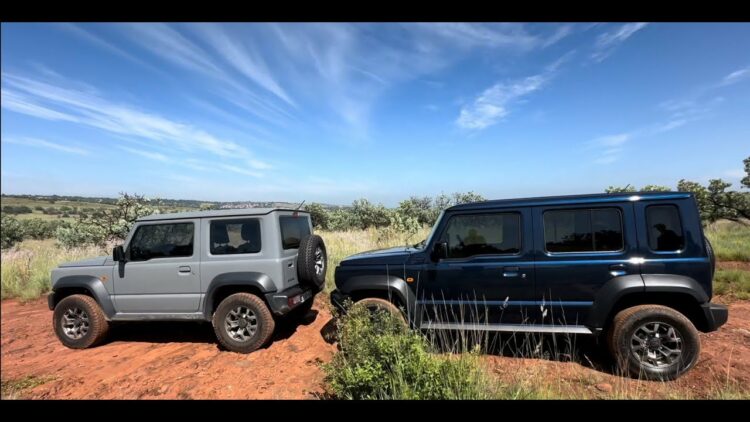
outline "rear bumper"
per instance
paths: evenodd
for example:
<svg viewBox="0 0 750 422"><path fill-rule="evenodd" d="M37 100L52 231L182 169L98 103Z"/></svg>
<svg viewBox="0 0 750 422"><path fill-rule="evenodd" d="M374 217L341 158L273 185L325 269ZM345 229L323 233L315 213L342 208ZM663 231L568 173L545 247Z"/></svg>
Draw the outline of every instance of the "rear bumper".
<svg viewBox="0 0 750 422"><path fill-rule="evenodd" d="M705 315L706 321L706 332L714 331L727 322L728 318L728 309L726 306L717 304L709 303L701 305L701 307Z"/></svg>
<svg viewBox="0 0 750 422"><path fill-rule="evenodd" d="M285 315L303 303L309 301L313 300L316 293L313 289L308 288L304 289L299 286L294 286L281 292L276 292L267 294L266 297L269 306L274 314L281 315Z"/></svg>

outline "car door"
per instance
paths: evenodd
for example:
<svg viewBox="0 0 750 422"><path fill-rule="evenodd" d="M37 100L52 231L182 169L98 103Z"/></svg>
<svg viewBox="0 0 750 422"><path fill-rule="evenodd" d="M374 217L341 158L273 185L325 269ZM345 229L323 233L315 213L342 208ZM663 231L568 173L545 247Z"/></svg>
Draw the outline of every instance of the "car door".
<svg viewBox="0 0 750 422"><path fill-rule="evenodd" d="M630 260L637 250L636 234L632 202L619 203L572 206L547 206L534 208L535 243L539 246L536 255L536 277L539 299L544 300L543 323L553 325L584 325L596 296L602 286L616 278L630 276L640 277L638 262Z"/></svg>
<svg viewBox="0 0 750 422"><path fill-rule="evenodd" d="M447 242L447 257L427 265L427 281L420 284L419 300L422 326L440 324L519 324L534 318L534 309L528 306L534 298L534 278L531 215L529 209L519 208L496 211L467 212L450 214L436 233L434 243Z"/></svg>
<svg viewBox="0 0 750 422"><path fill-rule="evenodd" d="M188 313L198 311L200 296L200 247L199 236L201 219L185 219L142 223L137 226L125 249L126 260L119 262L114 271L115 289L114 301L117 312L126 314L135 313Z"/></svg>

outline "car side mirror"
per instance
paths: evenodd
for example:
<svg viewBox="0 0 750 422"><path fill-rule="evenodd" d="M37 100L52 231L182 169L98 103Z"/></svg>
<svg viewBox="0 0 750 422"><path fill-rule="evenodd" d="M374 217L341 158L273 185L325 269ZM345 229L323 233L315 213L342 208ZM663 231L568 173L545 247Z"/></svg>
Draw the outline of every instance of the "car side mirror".
<svg viewBox="0 0 750 422"><path fill-rule="evenodd" d="M448 246L447 242L438 242L433 245L432 253L431 254L433 261L437 262L448 257Z"/></svg>
<svg viewBox="0 0 750 422"><path fill-rule="evenodd" d="M125 260L125 254L122 246L118 245L113 248L113 260L119 262L124 262Z"/></svg>

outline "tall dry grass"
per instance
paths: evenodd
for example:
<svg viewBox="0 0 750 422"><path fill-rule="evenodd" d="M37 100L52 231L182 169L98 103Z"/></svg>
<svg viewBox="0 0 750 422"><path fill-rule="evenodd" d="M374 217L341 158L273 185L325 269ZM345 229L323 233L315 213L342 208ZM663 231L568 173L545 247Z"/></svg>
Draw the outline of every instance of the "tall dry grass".
<svg viewBox="0 0 750 422"><path fill-rule="evenodd" d="M9 250L2 251L1 258L1 287L0 294L2 299L11 298L18 298L25 300L37 298L50 290L50 271L61 263L79 260L108 254L107 250L94 246L66 249L57 245L53 239L45 240L25 240Z"/></svg>

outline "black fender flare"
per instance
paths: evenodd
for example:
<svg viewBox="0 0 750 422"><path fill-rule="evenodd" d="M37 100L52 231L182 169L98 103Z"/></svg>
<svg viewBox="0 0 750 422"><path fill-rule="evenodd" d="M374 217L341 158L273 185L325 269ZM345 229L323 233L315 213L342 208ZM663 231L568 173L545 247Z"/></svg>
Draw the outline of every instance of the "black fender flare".
<svg viewBox="0 0 750 422"><path fill-rule="evenodd" d="M98 277L83 275L71 275L62 277L54 283L53 291L56 292L66 288L82 288L88 291L97 302L102 309L108 320L115 315L115 308L110 294L107 290L102 281ZM54 300L50 302L50 305L56 305L59 301L65 297L55 293Z"/></svg>
<svg viewBox="0 0 750 422"><path fill-rule="evenodd" d="M695 280L686 276L670 274L648 274L643 276L637 275L631 275L615 278L607 282L597 293L591 310L586 325L598 329L603 329L611 316L612 310L619 301L630 294L667 293L672 295L676 294L688 296L695 300L697 306L708 302L709 298L703 287Z"/></svg>
<svg viewBox="0 0 750 422"><path fill-rule="evenodd" d="M229 286L248 286L258 290L264 294L276 292L277 288L268 274L256 272L230 272L217 275L208 285L203 301L203 311L207 318L210 318L213 312L213 307L214 295L219 288Z"/></svg>
<svg viewBox="0 0 750 422"><path fill-rule="evenodd" d="M392 275L378 274L380 275L356 275L347 279L339 289L343 293L347 295L352 295L358 291L373 290L381 290L398 298L408 311L413 311L416 304L416 298L414 294L407 284L402 278Z"/></svg>
<svg viewBox="0 0 750 422"><path fill-rule="evenodd" d="M594 302L590 311L585 325L591 328L602 329L606 323L611 311L617 302L623 297L629 294L645 292L645 285L643 279L640 274L633 274L613 278L608 281L599 289L594 298Z"/></svg>

